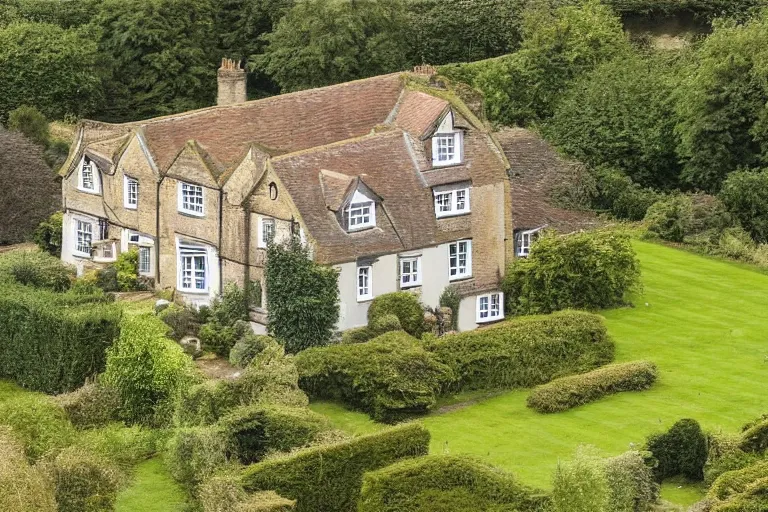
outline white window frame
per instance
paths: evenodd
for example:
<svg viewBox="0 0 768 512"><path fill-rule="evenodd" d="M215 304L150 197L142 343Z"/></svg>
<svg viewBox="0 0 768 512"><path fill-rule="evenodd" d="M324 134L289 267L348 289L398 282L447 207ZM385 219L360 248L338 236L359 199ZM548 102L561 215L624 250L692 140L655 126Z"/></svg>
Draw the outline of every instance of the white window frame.
<svg viewBox="0 0 768 512"><path fill-rule="evenodd" d="M446 217L466 214L471 212L470 203L470 187L467 183L466 185L450 185L435 187L433 190L436 218ZM459 195L463 195L463 199L459 199Z"/></svg>
<svg viewBox="0 0 768 512"><path fill-rule="evenodd" d="M152 266L152 252L150 246L139 246L138 249L138 270L139 274L143 275L147 275L151 274ZM146 268L143 268L142 254L146 254Z"/></svg>
<svg viewBox="0 0 768 512"><path fill-rule="evenodd" d="M400 274L400 288L402 289L421 286L422 282L422 260L421 256L405 256L400 258L399 262ZM406 265L408 269L406 272ZM414 265L416 270L414 271Z"/></svg>
<svg viewBox="0 0 768 512"><path fill-rule="evenodd" d="M356 231L373 227L376 225L376 211L375 202L372 200L353 202L347 208L349 231ZM353 219L357 219L361 219L357 223L353 223ZM352 213L356 210L360 210L360 213L354 214ZM363 209L368 209L366 214ZM365 220L366 216L369 220Z"/></svg>
<svg viewBox="0 0 768 512"><path fill-rule="evenodd" d="M257 244L259 248L267 248L269 241L270 241L266 235L265 229L271 225L271 240L274 240L276 235L276 219L269 217L259 217L258 234L258 244Z"/></svg>
<svg viewBox="0 0 768 512"><path fill-rule="evenodd" d="M494 292L477 296L476 301L476 323L483 323L497 321L504 318L504 296L503 292Z"/></svg>
<svg viewBox="0 0 768 512"><path fill-rule="evenodd" d="M520 234L520 243L516 251L516 255L519 257L528 257L530 253L530 249L532 244L534 235L540 232L544 228L538 228L530 230L522 231Z"/></svg>
<svg viewBox="0 0 768 512"><path fill-rule="evenodd" d="M207 249L204 247L181 243L177 247L177 264L178 268L177 277L177 287L179 291L186 293L194 293L207 294L209 289L210 275L210 268ZM198 261L203 261L202 278L203 288L198 288L196 285L199 278L196 263ZM189 286L185 285L186 275L189 270ZM191 263L187 269L186 260Z"/></svg>
<svg viewBox="0 0 768 512"><path fill-rule="evenodd" d="M372 279L373 275L373 267L369 264L364 266L358 266L356 272L356 279L355 283L357 295L357 301L361 302L373 299ZM364 276L365 284L361 284L361 280Z"/></svg>
<svg viewBox="0 0 768 512"><path fill-rule="evenodd" d="M74 254L87 257L91 257L91 250L93 247L93 227L94 223L85 219L74 218ZM86 245L80 243L81 233L84 241L88 239L87 250L82 250ZM86 230L86 226L89 228Z"/></svg>
<svg viewBox="0 0 768 512"><path fill-rule="evenodd" d="M83 157L78 172L78 189L84 192L95 194L100 194L100 185L98 169L93 161L87 157ZM86 168L90 174L90 187L86 187L85 174Z"/></svg>
<svg viewBox="0 0 768 512"><path fill-rule="evenodd" d="M138 209L139 187L139 183L137 179L124 175L124 207L128 209Z"/></svg>
<svg viewBox="0 0 768 512"><path fill-rule="evenodd" d="M433 167L440 167L460 164L463 160L463 134L460 130L446 133L435 133L432 138L432 163ZM453 154L441 160L441 146L445 145L447 147L451 143L453 147Z"/></svg>
<svg viewBox="0 0 768 512"><path fill-rule="evenodd" d="M449 270L449 281L451 281L468 278L472 276L472 240L460 240L448 244ZM465 259L464 271L462 273L460 262L462 252L459 250L463 244L466 244L464 253ZM452 257L451 252L454 247L456 251L456 265L454 266L451 261Z"/></svg>
<svg viewBox="0 0 768 512"><path fill-rule="evenodd" d="M205 191L203 186L180 181L178 184L178 211L185 214L201 217L205 215ZM197 199L199 190L200 201L198 206L197 200L193 201L189 200L185 201L186 197ZM185 205L191 205L195 208L190 208ZM190 195L194 192L194 196ZM199 205L199 211L197 208Z"/></svg>

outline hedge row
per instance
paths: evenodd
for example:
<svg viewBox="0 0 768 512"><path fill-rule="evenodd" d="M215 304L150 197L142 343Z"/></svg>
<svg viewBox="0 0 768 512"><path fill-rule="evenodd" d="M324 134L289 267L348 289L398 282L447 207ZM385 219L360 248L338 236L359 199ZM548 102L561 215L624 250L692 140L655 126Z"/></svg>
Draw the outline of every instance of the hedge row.
<svg viewBox="0 0 768 512"><path fill-rule="evenodd" d="M671 477L681 475L691 480L700 481L704 479L704 469L708 456L708 441L699 424L694 419L682 419L677 422L665 433L653 434L647 438L647 448L658 462L654 468L654 473L658 481Z"/></svg>
<svg viewBox="0 0 768 512"><path fill-rule="evenodd" d="M272 491L267 491L250 494L246 493L239 480L237 474L224 473L206 480L199 488L197 494L198 501L202 507L202 512L289 512L294 510L296 502L282 497Z"/></svg>
<svg viewBox="0 0 768 512"><path fill-rule="evenodd" d="M420 424L404 424L370 435L332 444L313 447L253 465L245 469L242 476L243 487L249 492L273 490L282 496L297 500L296 508L297 512L352 512L356 510L364 473L385 467L404 458L426 455L429 445L429 432Z"/></svg>
<svg viewBox="0 0 768 512"><path fill-rule="evenodd" d="M742 434L742 438L739 444L739 448L745 452L754 453L764 453L768 448L768 418L764 418L747 426L746 426Z"/></svg>
<svg viewBox="0 0 768 512"><path fill-rule="evenodd" d="M437 356L438 360L447 365L453 370L455 380L451 385L452 390L477 389L501 389L519 387L532 387L562 376L588 371L608 363L613 359L614 345L608 335L602 317L590 313L574 311L564 311L545 316L536 316L511 320L486 328L462 333L450 334L428 341L425 347Z"/></svg>
<svg viewBox="0 0 768 512"><path fill-rule="evenodd" d="M511 475L473 458L441 455L436 455L405 460L382 469L365 475L357 512L416 512L438 510L442 512L463 512L471 510L520 510L531 512L548 510L549 500L543 492L535 491L522 485Z"/></svg>
<svg viewBox="0 0 768 512"><path fill-rule="evenodd" d="M374 419L381 421L394 421L416 413L424 413L435 404L439 390L452 379L450 370L422 347L419 341L402 331L394 331L382 335L366 343L333 345L305 350L296 356L300 387L313 397L337 399L370 413Z"/></svg>
<svg viewBox="0 0 768 512"><path fill-rule="evenodd" d="M23 447L10 428L0 427L0 510L18 512L57 512L54 483L50 476L37 465L30 465L25 456Z"/></svg>
<svg viewBox="0 0 768 512"><path fill-rule="evenodd" d="M658 371L655 364L647 361L638 361L606 366L587 373L560 378L535 388L528 396L527 405L540 413L550 413L559 412L597 400L607 395L627 391L638 391L648 389L656 380Z"/></svg>
<svg viewBox="0 0 768 512"><path fill-rule="evenodd" d="M708 492L708 497L717 500L728 500L746 491L750 485L759 480L768 478L768 460L764 460L751 465L743 469L725 472L714 481Z"/></svg>
<svg viewBox="0 0 768 512"><path fill-rule="evenodd" d="M20 286L4 285L0 287L0 378L8 378L16 381L23 387L54 394L73 390L79 387L89 378L104 370L106 362L106 352L120 333L121 312L118 306L94 302L102 298L54 293Z"/></svg>

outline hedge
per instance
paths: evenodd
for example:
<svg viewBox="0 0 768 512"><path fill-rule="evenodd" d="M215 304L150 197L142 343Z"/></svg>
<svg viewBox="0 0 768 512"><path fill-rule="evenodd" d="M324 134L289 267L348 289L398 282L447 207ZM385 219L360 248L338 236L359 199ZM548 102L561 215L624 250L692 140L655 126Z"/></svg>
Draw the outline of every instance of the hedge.
<svg viewBox="0 0 768 512"><path fill-rule="evenodd" d="M282 497L272 491L266 491L250 494L246 493L236 475L224 473L213 477L202 483L197 493L197 497L203 512L289 512L293 510L296 502Z"/></svg>
<svg viewBox="0 0 768 512"><path fill-rule="evenodd" d="M404 424L369 435L331 444L313 447L262 462L248 467L243 471L242 480L245 489L250 492L272 490L284 497L297 500L296 512L352 512L356 510L364 473L385 467L404 458L424 455L428 452L430 435L426 428L418 424Z"/></svg>
<svg viewBox="0 0 768 512"><path fill-rule="evenodd" d="M708 457L708 450L707 439L698 423L692 419L681 419L672 426L667 433L653 434L647 439L647 448L653 455L658 463L654 469L654 473L658 481L674 476L681 475L691 480L700 481L704 478L703 469Z"/></svg>
<svg viewBox="0 0 768 512"><path fill-rule="evenodd" d="M391 314L386 314L376 318L370 325L349 329L343 332L341 341L343 344L362 343L370 340L387 332L403 330L397 315Z"/></svg>
<svg viewBox="0 0 768 512"><path fill-rule="evenodd" d="M56 489L56 499L59 512L76 512L89 511L97 512L113 510L120 482L118 470L108 462L79 448L70 448L65 450L57 456L53 464L53 472Z"/></svg>
<svg viewBox="0 0 768 512"><path fill-rule="evenodd" d="M382 318L389 315L393 315L397 317L402 328L408 333L418 338L426 329L424 318L424 309L416 295L409 292L402 291L383 294L375 297L371 303L368 310L368 322L371 327L380 322Z"/></svg>
<svg viewBox="0 0 768 512"><path fill-rule="evenodd" d="M103 298L68 294L60 294L19 286L5 285L0 287L0 377L14 380L23 387L52 394L70 391L82 386L87 379L104 370L106 362L106 351L119 335L121 314L119 307L115 305L98 303Z"/></svg>
<svg viewBox="0 0 768 512"><path fill-rule="evenodd" d="M88 383L75 391L57 396L56 401L62 406L73 425L79 428L91 428L104 426L118 419L118 412L121 406L120 397L116 389L94 382Z"/></svg>
<svg viewBox="0 0 768 512"><path fill-rule="evenodd" d="M471 510L523 510L529 512L548 510L549 500L543 492L532 490L522 485L511 475L473 458L443 455L434 455L402 461L364 476L358 512L425 512L429 511L452 512L463 512Z"/></svg>
<svg viewBox="0 0 768 512"><path fill-rule="evenodd" d="M742 493L746 491L750 484L760 479L768 477L768 460L764 460L751 465L743 469L725 472L714 481L708 492L707 496L712 499L725 500Z"/></svg>
<svg viewBox="0 0 768 512"><path fill-rule="evenodd" d="M744 430L739 447L742 451L753 453L764 453L768 447L768 418L763 418L763 419L754 423Z"/></svg>
<svg viewBox="0 0 768 512"><path fill-rule="evenodd" d="M532 387L562 376L588 371L608 363L613 359L614 345L608 335L602 317L589 313L573 311L565 311L549 315L514 319L489 327L472 331L447 335L428 341L425 347L453 370L456 380L451 386L454 390L479 389L504 389L518 387Z"/></svg>
<svg viewBox="0 0 768 512"><path fill-rule="evenodd" d="M141 461L151 458L158 450L158 445L164 441L167 431L145 428L138 426L128 427L121 423L113 423L102 428L80 431L72 445L81 450L86 450L95 455L110 461L123 470L128 470Z"/></svg>
<svg viewBox="0 0 768 512"><path fill-rule="evenodd" d="M192 489L208 478L229 465L230 460L227 454L230 448L226 434L222 428L215 426L183 428L176 429L166 445L164 460L173 478L178 482Z"/></svg>
<svg viewBox="0 0 768 512"><path fill-rule="evenodd" d="M297 354L296 361L300 377L298 385L311 396L337 399L367 412L375 419L381 421L394 421L412 414L424 413L435 404L439 391L451 378L450 370L422 347L418 340L401 331L396 331L385 334L365 343L335 345L309 349Z"/></svg>
<svg viewBox="0 0 768 512"><path fill-rule="evenodd" d="M763 477L752 482L744 488L744 491L736 495L731 499L724 503L716 505L711 509L711 512L763 512L768 510L768 477Z"/></svg>
<svg viewBox="0 0 768 512"><path fill-rule="evenodd" d="M648 389L655 381L657 377L657 369L654 363L646 361L637 361L606 366L587 373L560 378L535 388L529 395L527 399L527 405L540 413L550 413L559 412L597 400L607 395L625 391L638 391Z"/></svg>
<svg viewBox="0 0 768 512"><path fill-rule="evenodd" d="M39 466L30 466L26 460L23 447L10 428L0 426L0 510L18 512L56 512L55 489L50 475Z"/></svg>
<svg viewBox="0 0 768 512"><path fill-rule="evenodd" d="M74 267L65 264L58 258L42 252L13 251L0 256L0 281L9 281L28 286L47 289L52 291L59 292L69 289L76 274Z"/></svg>
<svg viewBox="0 0 768 512"><path fill-rule="evenodd" d="M11 400L0 401L0 425L4 425L12 428L17 439L22 442L28 459L35 460L49 454L55 455L60 450L69 445L75 436L75 430L69 422L63 409L49 397L30 394L19 396Z"/></svg>

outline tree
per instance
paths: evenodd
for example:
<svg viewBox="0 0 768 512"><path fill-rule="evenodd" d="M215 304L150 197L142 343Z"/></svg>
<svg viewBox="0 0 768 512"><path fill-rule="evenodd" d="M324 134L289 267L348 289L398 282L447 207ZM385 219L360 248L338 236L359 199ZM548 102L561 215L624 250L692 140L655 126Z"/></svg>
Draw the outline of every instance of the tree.
<svg viewBox="0 0 768 512"><path fill-rule="evenodd" d="M108 65L105 90L110 100L99 117L111 121L128 121L199 108L213 104L216 88L216 35L214 29L214 7L211 0L136 0L129 2L121 0L107 0L102 3L93 23L100 31L99 49Z"/></svg>
<svg viewBox="0 0 768 512"><path fill-rule="evenodd" d="M678 140L675 134L675 118L673 95L678 79L676 60L663 56L624 55L599 66L582 78L576 81L556 107L554 116L542 126L546 136L569 155L593 167L608 166L620 170L641 186L672 189L677 183L681 169L676 152Z"/></svg>
<svg viewBox="0 0 768 512"><path fill-rule="evenodd" d="M402 0L382 2L374 0L341 0L332 2L323 0L308 0L297 3L280 21L273 32L264 37L268 43L263 55L255 56L252 68L264 70L285 92L333 84L405 69L410 65L407 59L407 23L405 6Z"/></svg>
<svg viewBox="0 0 768 512"><path fill-rule="evenodd" d="M102 102L102 86L96 69L97 59L97 48L92 35L84 30L65 30L55 25L36 23L16 23L0 30L0 82L2 89L0 96L0 121L5 123L10 112L22 105L33 105L49 119L61 119L68 115L83 116L93 113Z"/></svg>
<svg viewBox="0 0 768 512"><path fill-rule="evenodd" d="M750 234L754 240L760 243L768 243L768 169L760 171L742 171L731 173L723 184L719 197L727 209L741 224Z"/></svg>
<svg viewBox="0 0 768 512"><path fill-rule="evenodd" d="M281 244L275 243L268 246L265 278L269 333L283 343L287 351L294 353L312 346L325 345L331 338L339 318L339 301L338 274L334 269L317 264L310 259L308 248L302 244L300 240L293 238Z"/></svg>
<svg viewBox="0 0 768 512"><path fill-rule="evenodd" d="M21 242L30 238L38 224L49 217L57 208L60 203L60 188L54 175L43 160L42 148L18 133L11 133L0 127L0 182L7 185L0 188L0 245Z"/></svg>

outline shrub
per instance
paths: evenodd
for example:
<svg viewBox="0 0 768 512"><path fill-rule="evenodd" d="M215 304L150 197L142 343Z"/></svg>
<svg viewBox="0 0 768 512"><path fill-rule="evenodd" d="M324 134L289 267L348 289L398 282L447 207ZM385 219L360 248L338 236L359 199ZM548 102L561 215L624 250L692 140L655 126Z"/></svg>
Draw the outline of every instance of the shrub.
<svg viewBox="0 0 768 512"><path fill-rule="evenodd" d="M450 329L454 331L458 330L459 309L461 301L461 297L457 288L453 286L448 286L442 292L439 299L439 305L442 307L447 307L451 309L451 324Z"/></svg>
<svg viewBox="0 0 768 512"><path fill-rule="evenodd" d="M741 224L749 233L754 240L763 243L768 242L768 187L768 169L757 172L753 171L739 171L729 173L722 186L719 196L728 210Z"/></svg>
<svg viewBox="0 0 768 512"><path fill-rule="evenodd" d="M725 229L720 236L717 247L715 251L716 254L724 257L749 262L752 258L755 249L755 245L749 234L739 227Z"/></svg>
<svg viewBox="0 0 768 512"><path fill-rule="evenodd" d="M22 285L38 288L43 288L58 292L68 290L75 276L75 269L65 264L59 259L42 252L13 251L0 256L0 281L6 279Z"/></svg>
<svg viewBox="0 0 768 512"><path fill-rule="evenodd" d="M652 468L648 464L644 455L637 451L629 451L618 456L607 459L605 463L605 472L609 489L609 496L607 512L633 512L651 509L651 505L658 501L659 487L654 480Z"/></svg>
<svg viewBox="0 0 768 512"><path fill-rule="evenodd" d="M745 492L749 485L758 480L768 477L768 460L762 460L746 467L742 469L725 472L716 479L707 493L707 497L719 500L726 500L734 496Z"/></svg>
<svg viewBox="0 0 768 512"><path fill-rule="evenodd" d="M56 458L53 464L53 472L56 489L56 498L59 512L79 512L83 511L104 512L113 510L120 481L118 469L105 461L86 452L79 448L70 448L61 452Z"/></svg>
<svg viewBox="0 0 768 512"><path fill-rule="evenodd" d="M547 313L568 308L585 309L603 309L627 304L627 295L639 288L640 267L628 236L608 231L591 231L562 236L544 234L534 243L529 257L515 259L502 284L506 296L507 308L515 314Z"/></svg>
<svg viewBox="0 0 768 512"><path fill-rule="evenodd" d="M192 360L183 351L179 345L165 337L166 327L152 313L127 318L123 320L119 341L109 350L103 384L114 387L120 395L122 404L121 414L129 422L157 425L166 423L170 418L172 404L196 381L197 377Z"/></svg>
<svg viewBox="0 0 768 512"><path fill-rule="evenodd" d="M691 230L693 222L693 204L691 198L681 194L670 196L655 203L649 208L646 214L645 219L649 231L655 234L663 240L680 243Z"/></svg>
<svg viewBox="0 0 768 512"><path fill-rule="evenodd" d="M25 458L23 445L14 437L12 430L5 428L0 428L0 510L11 512L57 512L57 505L55 499L55 490L53 482L49 474L38 465L30 466Z"/></svg>
<svg viewBox="0 0 768 512"><path fill-rule="evenodd" d="M243 321L247 322L249 319L249 301L248 290L241 289L234 283L227 283L221 295L215 298L210 307L210 313L208 321L216 322L224 326L233 326L239 321Z"/></svg>
<svg viewBox="0 0 768 512"><path fill-rule="evenodd" d="M118 256L116 262L112 265L116 272L116 276L118 287L120 291L133 291L138 289L138 249L134 247L127 251L121 252Z"/></svg>
<svg viewBox="0 0 768 512"><path fill-rule="evenodd" d="M160 431L136 426L128 427L120 423L112 423L102 428L91 429L79 432L73 444L77 449L88 451L115 464L122 469L128 470L139 462L148 459L157 452L158 444L161 440L164 433Z"/></svg>
<svg viewBox="0 0 768 512"><path fill-rule="evenodd" d="M752 482L744 488L744 491L736 495L725 503L716 505L712 508L712 512L762 512L768 509L768 477L763 477Z"/></svg>
<svg viewBox="0 0 768 512"><path fill-rule="evenodd" d="M742 435L742 439L739 445L740 449L746 452L763 454L768 448L768 418L764 418L745 429Z"/></svg>
<svg viewBox="0 0 768 512"><path fill-rule="evenodd" d="M269 305L268 310L269 333L281 342L289 353L294 353L309 347L327 344L331 339L339 319L339 293L337 272L331 268L318 264L310 259L308 249L295 236L283 244L271 243L267 250L267 261L265 271L266 300Z"/></svg>
<svg viewBox="0 0 768 512"><path fill-rule="evenodd" d="M244 470L241 481L248 492L273 490L285 497L297 500L296 511L301 512L352 512L356 510L364 473L385 467L403 458L426 455L429 444L429 432L420 424L405 424L373 434L331 444L312 447L252 465Z"/></svg>
<svg viewBox="0 0 768 512"><path fill-rule="evenodd" d="M56 399L63 408L72 424L79 428L90 428L104 426L117 419L120 406L120 397L115 389L97 382L87 383L75 391L57 396Z"/></svg>
<svg viewBox="0 0 768 512"><path fill-rule="evenodd" d="M373 326L386 315L393 315L397 317L402 328L409 334L417 338L419 338L426 329L424 321L424 309L417 296L409 292L392 292L375 297L371 303L368 310L368 319L369 325Z"/></svg>
<svg viewBox="0 0 768 512"><path fill-rule="evenodd" d="M172 304L161 311L158 316L165 323L172 329L167 335L178 342L187 335L198 336L201 324L198 312L190 307Z"/></svg>
<svg viewBox="0 0 768 512"><path fill-rule="evenodd" d="M647 446L658 463L654 470L656 478L660 481L669 477L680 475L690 479L699 481L703 480L703 469L707 459L707 440L698 423L691 419L682 419L677 422L665 433L651 435L647 441Z"/></svg>
<svg viewBox="0 0 768 512"><path fill-rule="evenodd" d="M258 492L251 495L245 492L237 477L226 474L212 477L201 484L198 493L198 500L201 504L204 512L288 512L294 510L295 501L283 498L271 491Z"/></svg>
<svg viewBox="0 0 768 512"><path fill-rule="evenodd" d="M5 425L12 428L16 437L22 442L27 456L30 460L36 460L45 455L56 452L69 444L75 435L73 428L67 419L63 409L49 397L33 394L20 396L11 400L0 401L0 425Z"/></svg>
<svg viewBox="0 0 768 512"><path fill-rule="evenodd" d="M199 336L204 350L211 351L223 357L228 357L231 350L238 340L242 338L252 331L248 322L244 321L238 321L231 325L225 325L215 321L211 321L201 326Z"/></svg>
<svg viewBox="0 0 768 512"><path fill-rule="evenodd" d="M727 454L714 460L710 459L707 463L704 470L704 482L706 487L711 487L716 480L724 473L743 469L762 460L762 456L752 453L748 453L738 450L739 451Z"/></svg>
<svg viewBox="0 0 768 512"><path fill-rule="evenodd" d="M177 425L182 426L209 425L216 422L225 413L236 405L238 401L232 386L222 380L208 380L192 386L180 397L176 404L174 420Z"/></svg>
<svg viewBox="0 0 768 512"><path fill-rule="evenodd" d="M306 408L290 408L282 406L262 405L253 405L236 408L221 419L218 424L226 431L231 452L244 464L248 464L259 461L270 451L287 451L295 447L306 445L315 439L320 432L330 428L326 418Z"/></svg>
<svg viewBox="0 0 768 512"><path fill-rule="evenodd" d="M451 387L456 390L473 389L505 389L517 387L530 387L547 382L561 376L588 371L610 362L613 358L614 345L607 333L603 320L600 316L583 312L566 311L548 315L510 320L484 329L447 335L428 341L425 347L436 355L437 359L452 368L456 380Z"/></svg>
<svg viewBox="0 0 768 512"><path fill-rule="evenodd" d="M21 133L29 139L42 146L46 146L49 142L50 136L48 122L44 115L37 109L33 106L26 105L22 105L11 111L8 116L8 129L12 131L16 131Z"/></svg>
<svg viewBox="0 0 768 512"><path fill-rule="evenodd" d="M649 207L663 196L649 188L644 188L634 182L620 171L608 168L600 167L594 171L597 187L597 196L594 203L596 208L610 211L616 218L634 221L642 220L645 216Z"/></svg>
<svg viewBox="0 0 768 512"><path fill-rule="evenodd" d="M252 360L268 346L277 344L272 337L264 335L257 335L250 332L247 333L237 341L230 351L229 356L230 363L238 367L243 368L247 367Z"/></svg>
<svg viewBox="0 0 768 512"><path fill-rule="evenodd" d="M473 458L456 456L433 455L401 461L379 470L365 474L358 508L358 512L412 512L427 511L442 512L478 510L523 510L532 512L547 510L548 500L542 492L532 490L522 485L511 475Z"/></svg>
<svg viewBox="0 0 768 512"><path fill-rule="evenodd" d="M387 314L377 318L370 325L346 330L342 334L342 338L341 342L345 344L362 343L388 332L403 330L399 320L397 316L393 314Z"/></svg>
<svg viewBox="0 0 768 512"><path fill-rule="evenodd" d="M657 377L657 367L651 362L641 361L606 366L584 374L563 377L537 387L528 396L527 405L540 413L550 413L559 412L597 400L607 395L625 391L638 391L648 389L655 381Z"/></svg>
<svg viewBox="0 0 768 512"><path fill-rule="evenodd" d="M119 334L121 313L117 306L95 303L100 297L69 294L56 294L19 287L0 286L0 377L13 379L24 387L49 393L60 393L78 388L89 378L104 370L107 350Z"/></svg>
<svg viewBox="0 0 768 512"><path fill-rule="evenodd" d="M42 221L36 229L33 235L33 239L41 251L45 252L57 258L61 258L63 212L55 212L47 219Z"/></svg>
<svg viewBox="0 0 768 512"><path fill-rule="evenodd" d="M299 388L299 374L294 356L286 356L285 349L281 346L273 345L268 347L254 358L239 378L228 383L227 386L240 404L265 403L279 404L299 407L308 405L308 399L305 393Z"/></svg>
<svg viewBox="0 0 768 512"><path fill-rule="evenodd" d="M228 455L230 448L226 432L219 426L206 426L177 429L167 443L164 460L174 479L180 483L193 489L203 481L217 472L227 467L229 463Z"/></svg>
<svg viewBox="0 0 768 512"><path fill-rule="evenodd" d="M394 421L414 413L424 413L436 403L436 397L440 390L451 378L449 369L423 348L417 340L403 332L389 332L366 343L319 347L303 351L295 357L300 376L300 387L312 396L338 399L367 412L375 419L381 421Z"/></svg>
<svg viewBox="0 0 768 512"><path fill-rule="evenodd" d="M585 447L579 447L573 460L558 463L553 479L552 503L554 512L607 512L610 499L610 489L604 467L604 462Z"/></svg>

